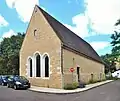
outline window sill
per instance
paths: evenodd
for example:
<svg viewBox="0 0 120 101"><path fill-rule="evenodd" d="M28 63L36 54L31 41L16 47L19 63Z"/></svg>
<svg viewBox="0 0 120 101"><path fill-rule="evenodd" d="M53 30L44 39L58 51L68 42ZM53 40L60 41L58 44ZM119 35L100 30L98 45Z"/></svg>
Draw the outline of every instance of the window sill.
<svg viewBox="0 0 120 101"><path fill-rule="evenodd" d="M49 77L44 77L41 79L49 79Z"/></svg>
<svg viewBox="0 0 120 101"><path fill-rule="evenodd" d="M26 77L31 79L32 78L33 79L35 77Z"/></svg>
<svg viewBox="0 0 120 101"><path fill-rule="evenodd" d="M33 77L36 79L42 79L42 77Z"/></svg>
<svg viewBox="0 0 120 101"><path fill-rule="evenodd" d="M51 77L28 77L26 78L35 79L49 79Z"/></svg>

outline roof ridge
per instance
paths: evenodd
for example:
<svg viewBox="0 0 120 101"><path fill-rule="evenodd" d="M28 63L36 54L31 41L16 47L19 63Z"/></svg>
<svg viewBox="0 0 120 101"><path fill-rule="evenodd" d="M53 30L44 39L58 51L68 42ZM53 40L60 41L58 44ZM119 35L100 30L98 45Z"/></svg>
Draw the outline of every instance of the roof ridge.
<svg viewBox="0 0 120 101"><path fill-rule="evenodd" d="M43 10L42 8L37 5L36 4L37 7L46 13L50 15L48 16L50 16L55 20L62 25L68 30L72 32L72 34L76 36L81 39L88 44L90 44L88 42L83 39L74 32L71 30L58 20L47 12L48 11Z"/></svg>
<svg viewBox="0 0 120 101"><path fill-rule="evenodd" d="M74 49L76 49L76 51L78 51L85 55L89 57L91 57L91 59L93 58L97 61L101 62L101 59L98 54L89 43L76 34L72 31L59 21L48 13L41 8L37 5L36 5L42 13L48 22L56 33L57 35L63 43L64 44L65 44Z"/></svg>

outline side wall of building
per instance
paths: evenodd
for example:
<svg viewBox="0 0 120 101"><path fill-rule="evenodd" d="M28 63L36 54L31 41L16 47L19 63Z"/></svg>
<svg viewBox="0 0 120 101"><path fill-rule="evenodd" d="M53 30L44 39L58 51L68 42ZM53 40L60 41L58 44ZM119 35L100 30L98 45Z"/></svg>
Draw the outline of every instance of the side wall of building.
<svg viewBox="0 0 120 101"><path fill-rule="evenodd" d="M88 81L92 79L94 80L98 80L106 78L104 76L104 65L95 61L89 59L84 57L72 52L65 49L63 49L63 72L64 76L63 74L64 80L63 79L64 83L65 84L73 82L78 82L77 67L80 67L79 72L80 76L79 74L80 80L81 80L87 83L88 82L90 82ZM70 68L73 67L75 71L73 73L73 77L71 71L70 73Z"/></svg>
<svg viewBox="0 0 120 101"><path fill-rule="evenodd" d="M26 76L30 81L33 87L34 86L50 87L53 88L62 88L61 64L61 43L59 39L56 34L51 27L38 8L36 7L34 11L29 25L28 28L20 53L20 75ZM41 56L41 60L42 58L42 57L45 53L49 54L50 62L50 76L49 78L35 77L35 74L33 77L29 77L27 73L28 67L27 61L28 57L31 57L33 60L34 63L34 55L35 53L39 53ZM33 68L35 68L35 65L32 65ZM36 33L33 32L36 30Z"/></svg>

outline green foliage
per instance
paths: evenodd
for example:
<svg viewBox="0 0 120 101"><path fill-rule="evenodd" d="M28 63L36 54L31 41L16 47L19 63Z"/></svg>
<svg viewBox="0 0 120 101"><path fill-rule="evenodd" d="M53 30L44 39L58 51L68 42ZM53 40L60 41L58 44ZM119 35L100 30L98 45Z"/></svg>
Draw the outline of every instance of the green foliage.
<svg viewBox="0 0 120 101"><path fill-rule="evenodd" d="M0 44L0 74L9 74L7 75L11 74L9 75L14 74L19 74L19 52L24 38L25 34L18 33L17 35L14 35L9 38L4 38Z"/></svg>
<svg viewBox="0 0 120 101"><path fill-rule="evenodd" d="M118 31L114 31L114 32L111 36L112 41L111 44L113 46L112 51L112 56L113 54L115 59L116 57L117 61L120 55L120 32ZM115 23L115 27L116 26L120 25L120 19ZM119 60L118 62L120 62Z"/></svg>
<svg viewBox="0 0 120 101"><path fill-rule="evenodd" d="M120 24L120 20L119 18L115 24L115 26L119 25Z"/></svg>
<svg viewBox="0 0 120 101"><path fill-rule="evenodd" d="M113 46L112 50L112 54L117 58L119 57L120 53L120 33L116 31L113 31L116 33L112 34L111 38L112 40L111 45Z"/></svg>
<svg viewBox="0 0 120 101"><path fill-rule="evenodd" d="M110 54L102 55L101 58L104 62L105 66L105 74L109 73L107 72L112 72L116 71L116 66L115 62L117 61L117 57L113 54L112 53Z"/></svg>
<svg viewBox="0 0 120 101"><path fill-rule="evenodd" d="M116 77L112 77L112 73L110 72L106 74L106 80L117 80L119 78Z"/></svg>
<svg viewBox="0 0 120 101"><path fill-rule="evenodd" d="M104 81L107 79L97 80L93 80L91 78L87 84L91 84Z"/></svg>
<svg viewBox="0 0 120 101"><path fill-rule="evenodd" d="M114 31L115 32L111 35L112 43L111 41L112 48L112 50L111 54L107 54L102 56L101 57L105 64L105 73L112 72L116 71L115 62L120 62L120 31ZM116 26L120 25L120 19L115 23L115 27Z"/></svg>
<svg viewBox="0 0 120 101"><path fill-rule="evenodd" d="M78 82L73 82L73 86L77 88L79 86Z"/></svg>
<svg viewBox="0 0 120 101"><path fill-rule="evenodd" d="M118 80L120 78L109 76L111 77L105 78L108 80Z"/></svg>
<svg viewBox="0 0 120 101"><path fill-rule="evenodd" d="M78 83L76 82L75 82L71 84L66 84L64 87L65 90L72 90L77 88L78 87Z"/></svg>
<svg viewBox="0 0 120 101"><path fill-rule="evenodd" d="M118 80L120 78L115 77L114 78L110 72L107 74L106 75L106 79L109 80Z"/></svg>
<svg viewBox="0 0 120 101"><path fill-rule="evenodd" d="M91 84L103 81L107 80L106 79L101 77L102 75L100 72L100 78L96 80L95 78L94 80L94 76L95 75L91 74L91 78L90 78L88 83L86 84Z"/></svg>
<svg viewBox="0 0 120 101"><path fill-rule="evenodd" d="M93 83L97 83L98 82L97 80L93 80L91 78L87 84L93 84ZM100 81L99 81L100 82Z"/></svg>
<svg viewBox="0 0 120 101"><path fill-rule="evenodd" d="M112 54L105 54L107 55L102 55L101 58L105 63L110 64L110 62L114 61L116 59L114 58L118 58L114 56L116 55Z"/></svg>
<svg viewBox="0 0 120 101"><path fill-rule="evenodd" d="M112 74L113 73L109 72L105 75L107 80L110 80L108 79L112 77Z"/></svg>

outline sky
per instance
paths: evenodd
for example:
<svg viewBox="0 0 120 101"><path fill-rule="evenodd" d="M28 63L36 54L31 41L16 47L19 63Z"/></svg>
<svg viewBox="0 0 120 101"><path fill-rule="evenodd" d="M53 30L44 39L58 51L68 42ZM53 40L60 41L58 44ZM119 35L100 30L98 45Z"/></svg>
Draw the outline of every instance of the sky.
<svg viewBox="0 0 120 101"><path fill-rule="evenodd" d="M34 7L36 4L40 6L43 9L62 23L76 34L82 38L90 44L96 51L99 55L104 55L111 52L112 47L110 43L112 41L110 37L114 32L114 30L119 30L114 25L120 17L120 0L0 0L0 40L1 40L6 37L9 37L13 35L16 35L17 32L26 32L27 27L33 11Z"/></svg>

